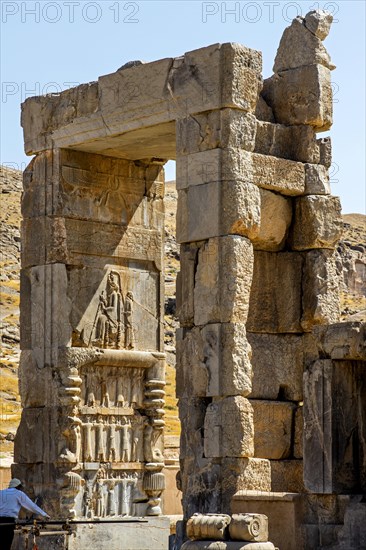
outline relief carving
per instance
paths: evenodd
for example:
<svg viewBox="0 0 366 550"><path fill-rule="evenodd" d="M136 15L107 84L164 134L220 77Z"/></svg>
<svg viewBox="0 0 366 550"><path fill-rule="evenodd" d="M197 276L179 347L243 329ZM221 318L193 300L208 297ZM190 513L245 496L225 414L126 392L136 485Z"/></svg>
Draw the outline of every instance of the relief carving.
<svg viewBox="0 0 366 550"><path fill-rule="evenodd" d="M62 433L66 440L66 446L63 450L60 456L61 461L69 462L78 464L80 460L81 454L81 421L78 416L78 408L74 407L72 411L72 416L67 416L68 425Z"/></svg>
<svg viewBox="0 0 366 550"><path fill-rule="evenodd" d="M121 516L132 516L137 515L137 509L136 505L147 503L148 498L146 494L142 489L142 474L138 472L114 471L104 466L83 481L84 485L84 491L82 497L82 514L86 519Z"/></svg>
<svg viewBox="0 0 366 550"><path fill-rule="evenodd" d="M115 270L111 270L108 275L105 289L99 294L99 301L92 328L89 336L88 347L92 345L97 348L134 349L133 318L133 306L134 300L132 292L128 291L125 297L123 296L121 280L121 276L119 272Z"/></svg>
<svg viewBox="0 0 366 550"><path fill-rule="evenodd" d="M79 400L82 407L95 408L94 414L100 408L107 409L120 408L138 408L142 405L143 399L143 385L144 369L140 368L113 368L104 367L98 371L96 367L84 368L83 377L83 383Z"/></svg>
<svg viewBox="0 0 366 550"><path fill-rule="evenodd" d="M122 417L120 431L121 429L121 462L130 462L130 457L131 449L130 436L131 426L130 421Z"/></svg>

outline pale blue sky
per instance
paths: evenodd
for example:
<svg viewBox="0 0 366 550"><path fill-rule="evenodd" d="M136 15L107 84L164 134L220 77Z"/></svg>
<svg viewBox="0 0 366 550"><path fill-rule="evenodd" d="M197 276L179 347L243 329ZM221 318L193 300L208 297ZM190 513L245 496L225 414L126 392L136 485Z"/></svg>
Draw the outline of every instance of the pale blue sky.
<svg viewBox="0 0 366 550"><path fill-rule="evenodd" d="M87 1L1 1L1 75L2 87L1 110L2 119L1 138L1 162L22 169L30 159L24 156L22 134L20 126L20 103L27 97L61 90L75 84L96 80L98 76L113 72L126 62L135 59L147 61L180 55L187 51L218 42L238 42L263 52L264 76L270 76L277 47L283 30L297 14L304 14L311 9L322 8L334 12L335 20L331 32L325 43L337 68L333 73L334 105L334 124L330 132L319 135L331 135L333 143L332 193L341 197L344 213L365 212L365 1L311 2L250 1L230 2L173 1L128 1L107 0L95 2ZM167 170L167 179L174 178L174 166L171 162Z"/></svg>

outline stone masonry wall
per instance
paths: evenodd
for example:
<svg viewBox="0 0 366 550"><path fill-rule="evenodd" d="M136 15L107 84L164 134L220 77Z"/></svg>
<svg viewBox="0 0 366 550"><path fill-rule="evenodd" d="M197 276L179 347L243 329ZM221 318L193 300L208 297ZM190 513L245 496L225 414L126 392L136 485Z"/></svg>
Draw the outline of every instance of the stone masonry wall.
<svg viewBox="0 0 366 550"><path fill-rule="evenodd" d="M249 50L246 54L250 66L255 68L258 88L241 109L224 109L197 114L177 121L177 176L178 196L177 237L181 245L181 270L177 285L177 304L181 328L177 340L177 390L182 426L181 449L181 478L185 518L196 512L229 512L232 495L239 489L300 492L304 491L302 436L303 368L315 353L310 335L313 325L337 322L339 314L334 248L340 235L340 201L330 195L328 168L331 162L330 138L316 139L316 132L330 127L332 119L330 70L334 68L321 41L329 31L331 16L311 12L305 19L297 18L284 33L274 65L275 75L262 84L260 54Z"/></svg>
<svg viewBox="0 0 366 550"><path fill-rule="evenodd" d="M23 412L15 443L15 459L13 474L25 480L29 491L41 498L43 506L53 518L136 516L160 514L159 497L164 487L163 469L164 362L161 318L163 304L162 283L163 208L164 172L160 162L135 162L65 149L55 149L38 153L25 171L22 204L21 339L20 386Z"/></svg>

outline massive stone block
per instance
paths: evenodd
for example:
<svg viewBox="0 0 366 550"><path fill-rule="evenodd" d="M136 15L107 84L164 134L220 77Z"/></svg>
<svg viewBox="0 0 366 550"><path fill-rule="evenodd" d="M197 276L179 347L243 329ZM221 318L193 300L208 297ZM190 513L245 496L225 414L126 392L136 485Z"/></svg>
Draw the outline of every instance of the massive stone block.
<svg viewBox="0 0 366 550"><path fill-rule="evenodd" d="M314 163L318 163L320 159L320 147L315 138L316 134L312 128L306 125L290 126L268 122L257 121L254 152L264 155L270 155L296 161Z"/></svg>
<svg viewBox="0 0 366 550"><path fill-rule="evenodd" d="M246 238L237 236L228 236L211 239L200 248L195 281L194 298L194 322L197 327L209 323L245 323L248 313L250 287L252 279L253 259L252 245Z"/></svg>
<svg viewBox="0 0 366 550"><path fill-rule="evenodd" d="M216 148L187 155L177 157L177 190L185 189L185 188L214 182L233 181L240 181L246 183L253 183L253 179L252 154L239 148Z"/></svg>
<svg viewBox="0 0 366 550"><path fill-rule="evenodd" d="M236 396L214 401L207 407L204 424L204 456L208 458L241 457L250 457L254 455L254 440L253 410L249 401L243 397Z"/></svg>
<svg viewBox="0 0 366 550"><path fill-rule="evenodd" d="M258 188L252 184L241 181L226 181L224 182L214 182L185 189L178 192L177 229L177 240L181 243L196 241L227 235L239 235L251 238L258 234L260 221L260 197Z"/></svg>
<svg viewBox="0 0 366 550"><path fill-rule="evenodd" d="M276 459L276 460L288 458L291 453L291 447L294 422L294 412L295 408L293 404L284 402L259 400L250 399L250 403L253 409L254 433L254 456L259 458Z"/></svg>
<svg viewBox="0 0 366 550"><path fill-rule="evenodd" d="M180 329L177 335L177 351L178 359L176 385L177 397L202 396L211 396L248 395L251 390L252 373L250 360L251 354L251 349L246 337L245 325L239 324L221 323L223 324L209 324L202 328L196 327L191 330Z"/></svg>
<svg viewBox="0 0 366 550"><path fill-rule="evenodd" d="M295 202L294 218L292 232L290 239L293 250L305 250L315 248L334 248L340 237L342 232L341 211L341 205L338 197L334 197L319 195L309 195L309 196L298 198Z"/></svg>
<svg viewBox="0 0 366 550"><path fill-rule="evenodd" d="M253 151L256 134L257 124L255 116L251 113L235 109L221 109L193 115L177 120L176 127L177 142L176 144L178 157L181 156L218 148L239 148L248 151Z"/></svg>
<svg viewBox="0 0 366 550"><path fill-rule="evenodd" d="M305 490L303 478L303 460L297 460L294 459L290 460L270 460L271 474L271 490L275 492L303 493Z"/></svg>
<svg viewBox="0 0 366 550"><path fill-rule="evenodd" d="M319 354L323 356L328 356L334 360L366 360L366 325L362 322L345 322L324 326L318 326L314 327L313 332L319 350Z"/></svg>
<svg viewBox="0 0 366 550"><path fill-rule="evenodd" d="M273 333L297 333L302 331L300 323L301 313L301 274L303 259L299 253L289 252L270 253L270 252L254 251L254 258L253 282L251 287L247 329L252 332Z"/></svg>
<svg viewBox="0 0 366 550"><path fill-rule="evenodd" d="M281 250L284 246L292 218L292 205L291 200L280 195L260 188L261 209L259 233L251 238L254 248L258 250L275 251Z"/></svg>
<svg viewBox="0 0 366 550"><path fill-rule="evenodd" d="M305 260L303 272L302 293L302 310L301 325L304 331L310 331L314 325L335 323L339 321L340 314L339 281L336 266L336 259L334 251L318 249L309 251L305 253Z"/></svg>
<svg viewBox="0 0 366 550"><path fill-rule="evenodd" d="M266 399L275 400L282 399L299 402L303 400L302 380L304 367L308 362L317 358L318 351L311 335L302 335L259 334L248 332L247 337L252 349L252 364L253 374L251 399Z"/></svg>
<svg viewBox="0 0 366 550"><path fill-rule="evenodd" d="M296 17L290 26L286 28L282 36L275 60L273 71L276 73L287 70L314 64L319 64L331 70L335 68L326 49L322 43L322 39L316 35L313 31L314 20L308 17L308 21L301 17ZM327 16L332 18L330 14Z"/></svg>
<svg viewBox="0 0 366 550"><path fill-rule="evenodd" d="M56 147L72 146L111 155L118 152L128 158L146 158L146 150L151 150L151 156L159 156L159 147L153 146L151 139L157 140L168 158L175 154L174 139L174 121L190 114L228 107L254 112L262 83L261 70L261 53L237 44L215 44L189 52L182 57L165 59L118 70L114 73L100 77L97 82L77 87L50 98L46 97L29 98L22 106L22 124L27 155ZM126 139L126 132L137 132ZM165 125L164 132L158 131L161 125ZM168 127L173 122L173 128Z"/></svg>
<svg viewBox="0 0 366 550"><path fill-rule="evenodd" d="M237 148L228 148L222 149L218 148L188 155L177 157L177 188L181 189L213 182L238 181L249 183L287 195L294 196L303 194L305 187L305 171L302 163L272 156L253 153Z"/></svg>
<svg viewBox="0 0 366 550"><path fill-rule="evenodd" d="M282 124L309 125L319 132L328 130L332 124L332 94L330 70L323 65L313 64L283 71L264 81L263 96L273 110L277 122Z"/></svg>
<svg viewBox="0 0 366 550"><path fill-rule="evenodd" d="M305 195L329 195L330 191L329 174L327 168L322 164L305 164Z"/></svg>
<svg viewBox="0 0 366 550"><path fill-rule="evenodd" d="M226 494L224 502L229 506L231 502L227 502L227 498L230 497L230 501L234 493L239 490L246 490L271 491L271 468L269 460L257 458L224 458L222 461L222 472L223 484Z"/></svg>

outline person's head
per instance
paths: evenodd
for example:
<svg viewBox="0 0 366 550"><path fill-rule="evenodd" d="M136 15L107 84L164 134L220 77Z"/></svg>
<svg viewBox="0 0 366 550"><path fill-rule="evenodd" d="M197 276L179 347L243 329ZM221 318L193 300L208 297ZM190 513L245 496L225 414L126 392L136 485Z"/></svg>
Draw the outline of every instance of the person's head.
<svg viewBox="0 0 366 550"><path fill-rule="evenodd" d="M12 478L9 483L8 488L15 488L19 490L23 489L22 488L22 482L18 479L16 478Z"/></svg>

